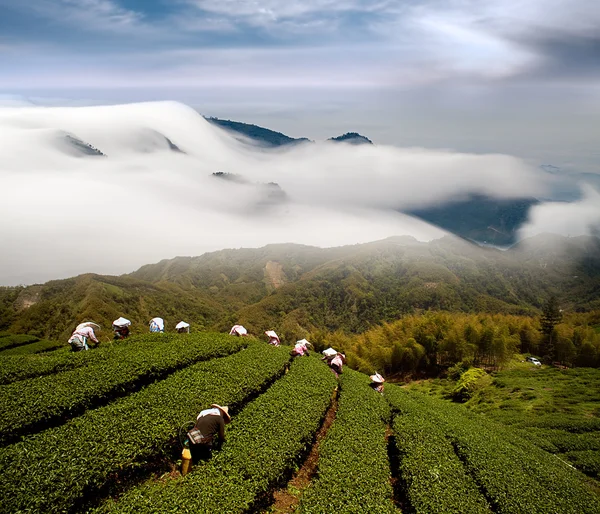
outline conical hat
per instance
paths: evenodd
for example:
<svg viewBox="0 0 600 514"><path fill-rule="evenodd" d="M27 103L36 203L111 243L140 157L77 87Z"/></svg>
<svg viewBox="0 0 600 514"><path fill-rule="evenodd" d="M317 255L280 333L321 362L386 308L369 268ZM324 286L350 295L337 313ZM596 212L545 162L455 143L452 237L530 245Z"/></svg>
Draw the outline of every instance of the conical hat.
<svg viewBox="0 0 600 514"><path fill-rule="evenodd" d="M221 406L217 404L211 404L211 407L216 408L218 408L221 412L223 416L225 422L228 423L231 421L231 418L228 411L229 411L228 406Z"/></svg>
<svg viewBox="0 0 600 514"><path fill-rule="evenodd" d="M98 329L102 328L97 324L93 322L88 322L90 321L86 322L83 322L79 324L76 328L76 331L83 329L81 328L90 327L95 327Z"/></svg>
<svg viewBox="0 0 600 514"><path fill-rule="evenodd" d="M375 374L370 376L371 381L378 383L382 383L386 381L385 380L382 375L378 374L380 373L375 373Z"/></svg>
<svg viewBox="0 0 600 514"><path fill-rule="evenodd" d="M112 325L120 327L127 326L131 325L131 321L123 317L120 317L112 323L114 324Z"/></svg>

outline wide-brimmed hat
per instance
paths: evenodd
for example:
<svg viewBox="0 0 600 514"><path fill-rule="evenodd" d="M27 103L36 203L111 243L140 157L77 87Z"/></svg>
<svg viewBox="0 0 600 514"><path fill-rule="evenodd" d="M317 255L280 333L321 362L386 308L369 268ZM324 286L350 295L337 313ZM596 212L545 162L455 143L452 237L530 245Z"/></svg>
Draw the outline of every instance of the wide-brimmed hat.
<svg viewBox="0 0 600 514"><path fill-rule="evenodd" d="M369 377L373 382L377 383L381 383L385 382L385 380L382 375L378 374L380 373L374 373L376 374L372 375Z"/></svg>
<svg viewBox="0 0 600 514"><path fill-rule="evenodd" d="M221 412L223 416L225 422L228 423L231 421L231 418L228 411L229 411L228 406L221 406L217 404L212 404L211 407L216 408L218 408Z"/></svg>

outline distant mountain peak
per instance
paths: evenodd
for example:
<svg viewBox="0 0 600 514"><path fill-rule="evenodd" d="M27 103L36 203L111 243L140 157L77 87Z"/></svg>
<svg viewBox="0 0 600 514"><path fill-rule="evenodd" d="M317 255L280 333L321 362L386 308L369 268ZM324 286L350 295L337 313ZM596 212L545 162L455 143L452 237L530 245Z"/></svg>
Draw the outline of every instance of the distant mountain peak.
<svg viewBox="0 0 600 514"><path fill-rule="evenodd" d="M252 124L243 123L230 120L225 120L214 117L204 117L207 121L228 131L240 134L246 138L271 148L297 144L312 141L307 138L292 138L282 133Z"/></svg>
<svg viewBox="0 0 600 514"><path fill-rule="evenodd" d="M371 140L364 136L356 132L349 132L339 136L330 138L328 141L337 142L343 142L355 145L362 144L374 144Z"/></svg>

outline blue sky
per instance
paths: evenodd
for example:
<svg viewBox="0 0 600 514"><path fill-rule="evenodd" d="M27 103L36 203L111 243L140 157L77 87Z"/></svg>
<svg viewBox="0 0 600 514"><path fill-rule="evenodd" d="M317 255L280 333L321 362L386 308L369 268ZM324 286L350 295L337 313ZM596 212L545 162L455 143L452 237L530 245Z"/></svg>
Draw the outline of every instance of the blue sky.
<svg viewBox="0 0 600 514"><path fill-rule="evenodd" d="M536 158L547 140L539 135L549 123L566 127L563 133L555 127L547 133L553 147L563 140L560 159L566 164L582 137L592 139L584 151L587 168L597 157L591 149L598 141L586 131L598 122L600 99L600 4L595 0L91 0L0 0L0 95L19 95L51 101L110 102L173 99L189 103L205 113L271 125L294 135L325 136L325 131L363 128L381 142L455 147L467 150L491 150L521 152L523 133L511 139L505 132L524 130L533 137L529 154ZM411 137L392 127L399 117L417 126ZM459 122L464 130L459 134L449 127ZM544 117L543 126L534 121Z"/></svg>

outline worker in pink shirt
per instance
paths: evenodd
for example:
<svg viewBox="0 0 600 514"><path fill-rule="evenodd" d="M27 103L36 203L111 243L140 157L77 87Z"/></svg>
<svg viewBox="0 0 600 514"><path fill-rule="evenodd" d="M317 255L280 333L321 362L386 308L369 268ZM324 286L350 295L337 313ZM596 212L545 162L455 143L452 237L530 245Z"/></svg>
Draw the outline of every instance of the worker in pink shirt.
<svg viewBox="0 0 600 514"><path fill-rule="evenodd" d="M294 348L291 352L292 357L303 356L305 356L303 355L309 356L308 350L308 346L312 344L305 339L303 339L298 341L297 342L294 347Z"/></svg>
<svg viewBox="0 0 600 514"><path fill-rule="evenodd" d="M342 367L346 360L345 355L340 352L337 352L331 348L329 348L323 352L325 356L320 360L325 360L328 364L336 376L342 373Z"/></svg>
<svg viewBox="0 0 600 514"><path fill-rule="evenodd" d="M89 338L97 344L100 343L99 342L95 335L94 331L91 324L80 324L72 334L68 341L71 346L72 351L76 352L77 351L89 350L87 342Z"/></svg>
<svg viewBox="0 0 600 514"><path fill-rule="evenodd" d="M280 346L280 340L276 333L272 330L267 330L269 331L265 331L265 335L270 338L269 339L268 344L276 346Z"/></svg>

